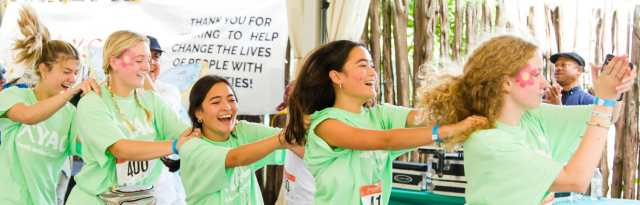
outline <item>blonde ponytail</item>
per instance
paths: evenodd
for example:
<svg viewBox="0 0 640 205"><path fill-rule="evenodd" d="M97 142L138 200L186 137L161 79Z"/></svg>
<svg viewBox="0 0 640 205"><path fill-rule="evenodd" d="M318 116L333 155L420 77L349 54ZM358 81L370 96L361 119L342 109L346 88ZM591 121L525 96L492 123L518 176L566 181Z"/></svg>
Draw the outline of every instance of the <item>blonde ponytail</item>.
<svg viewBox="0 0 640 205"><path fill-rule="evenodd" d="M16 39L13 49L18 51L15 62L25 64L27 68L23 77L26 82L35 83L41 75L39 66L42 62L48 70L52 69L53 64L61 62L70 59L80 60L77 50L69 43L59 40L51 40L48 29L39 18L35 10L32 6L25 4L19 12L20 19L18 21L18 25L24 37L23 39Z"/></svg>

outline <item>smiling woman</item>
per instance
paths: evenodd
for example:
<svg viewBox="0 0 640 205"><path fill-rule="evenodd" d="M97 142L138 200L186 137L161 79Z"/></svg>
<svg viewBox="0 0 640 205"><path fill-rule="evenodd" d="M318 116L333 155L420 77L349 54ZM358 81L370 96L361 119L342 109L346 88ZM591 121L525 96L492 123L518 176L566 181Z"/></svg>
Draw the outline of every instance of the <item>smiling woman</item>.
<svg viewBox="0 0 640 205"><path fill-rule="evenodd" d="M550 192L584 192L587 187L601 156L609 126L616 121L615 113L619 111L619 105L612 101L632 87L636 72L627 67L629 61L625 55L615 58L604 68L592 66L593 82L597 99L595 105L583 106L555 106L541 103L542 91L550 86L542 76L542 56L535 42L523 37L512 35L497 35L481 43L469 56L462 75L457 76L436 74L425 79L438 79L437 83L424 83L428 85L419 90L419 107L424 108L423 117L429 124L454 123L473 114L486 116L492 128L471 132L466 132L453 138L446 143L455 144L464 143L464 169L467 182L465 197L468 204L552 204L554 195ZM609 72L599 76L595 73L601 69Z"/></svg>
<svg viewBox="0 0 640 205"><path fill-rule="evenodd" d="M16 87L11 87L0 92L0 128L2 145L0 149L0 179L4 184L0 188L0 201L4 204L58 204L63 197L56 199L56 188L63 164L69 155L77 154L77 146L75 125L74 121L76 110L68 101L76 93L81 90L86 93L99 87L93 79L88 79L77 86L72 87L76 82L79 69L79 58L77 50L69 43L58 40L51 40L47 29L38 18L33 8L25 5L20 11L20 19L18 23L25 38L16 40L16 63L23 63L27 65L27 72L34 73L39 77L35 88L20 89Z"/></svg>
<svg viewBox="0 0 640 205"><path fill-rule="evenodd" d="M193 127L202 129L203 138L188 141L179 150L181 161L171 164L170 168L175 170L181 167L182 178L187 196L187 204L250 204L259 205L264 204L259 186L254 172L266 165L273 164L283 164L285 157L285 148L284 139L280 129L267 127L268 126L236 120L239 106L234 90L226 79L220 76L210 75L202 78L195 83L190 94L189 114ZM290 149L303 149L301 147Z"/></svg>
<svg viewBox="0 0 640 205"><path fill-rule="evenodd" d="M121 198L109 198L110 193L123 189L130 191L139 191L143 196L145 192L150 195L147 199L149 203L156 200L148 191L160 174L162 166L158 159L174 153L182 144L193 137L200 137L199 129L193 130L172 110L171 105L154 92L150 91L137 92L143 85L149 69L149 61L151 57L148 39L141 34L129 31L117 31L110 35L103 46L103 69L107 78L107 85L99 88L106 95L99 96L94 93L89 93L78 103L78 119L77 123L79 136L83 143L82 151L84 160L86 164L76 177L77 184L72 191L67 204L101 204L109 200L121 201Z"/></svg>
<svg viewBox="0 0 640 205"><path fill-rule="evenodd" d="M361 200L365 204L369 204L373 201L377 204L388 204L391 187L391 162L397 157L413 148L443 140L464 131L476 129L486 124L486 119L479 117L470 117L459 123L428 127L424 124L416 124L415 117L419 111L391 105L378 105L368 109L362 105L376 96L375 84L377 75L369 52L364 45L346 40L332 42L317 48L307 56L294 85L288 102L290 118L285 134L287 143L305 145L304 161L316 181L315 204L360 204ZM311 115L308 133L304 125L305 115Z"/></svg>

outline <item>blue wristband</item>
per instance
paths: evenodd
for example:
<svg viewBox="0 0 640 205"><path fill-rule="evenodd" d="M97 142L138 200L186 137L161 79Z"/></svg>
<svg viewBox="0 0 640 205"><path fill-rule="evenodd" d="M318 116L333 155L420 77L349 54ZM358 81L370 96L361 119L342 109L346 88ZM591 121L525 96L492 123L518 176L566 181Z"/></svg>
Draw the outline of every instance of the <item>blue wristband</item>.
<svg viewBox="0 0 640 205"><path fill-rule="evenodd" d="M438 136L438 130L440 126L441 125L436 125L438 126L434 126L432 130L432 139L436 142L441 142L441 140Z"/></svg>
<svg viewBox="0 0 640 205"><path fill-rule="evenodd" d="M176 139L173 141L172 148L174 153L177 154L178 154L178 149L177 151L176 146L178 139Z"/></svg>
<svg viewBox="0 0 640 205"><path fill-rule="evenodd" d="M616 102L613 100L605 99L596 97L594 101L594 105L597 105L611 107L615 107Z"/></svg>

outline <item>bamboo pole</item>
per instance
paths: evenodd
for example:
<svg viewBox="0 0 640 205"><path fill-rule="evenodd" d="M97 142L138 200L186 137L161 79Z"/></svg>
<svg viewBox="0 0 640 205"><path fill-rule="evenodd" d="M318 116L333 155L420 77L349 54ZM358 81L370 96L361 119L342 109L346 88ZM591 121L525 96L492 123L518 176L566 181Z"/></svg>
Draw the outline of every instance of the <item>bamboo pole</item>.
<svg viewBox="0 0 640 205"><path fill-rule="evenodd" d="M450 28L448 8L448 0L440 0L438 3L439 10L440 28L440 53L441 59L449 59L449 48L450 36L449 31L450 33Z"/></svg>
<svg viewBox="0 0 640 205"><path fill-rule="evenodd" d="M408 59L407 30L408 25L409 1L407 0L395 0L393 7L393 31L396 68L397 101L399 106L410 107L410 99L409 95L410 91L410 71Z"/></svg>
<svg viewBox="0 0 640 205"><path fill-rule="evenodd" d="M626 199L635 199L637 196L635 192L636 190L635 182L636 178L636 172L638 161L638 112L638 107L639 103L638 98L638 94L639 90L638 83L636 83L631 90L625 94L626 98L625 102L626 106L624 112L625 121L624 132L625 137L624 156L626 163L623 164L623 168L624 176L623 174L624 190L623 197ZM633 28L632 43L632 61L635 66L640 65L640 27L634 26ZM636 5L634 12L633 26L634 25L640 25L640 5ZM639 78L635 80L638 82Z"/></svg>
<svg viewBox="0 0 640 205"><path fill-rule="evenodd" d="M452 59L457 62L461 62L462 60L462 34L463 30L464 12L464 0L455 0L455 7L454 30L454 39L452 45Z"/></svg>
<svg viewBox="0 0 640 205"><path fill-rule="evenodd" d="M381 39L380 22L380 0L371 0L370 5L369 11L370 17L370 33L371 31L370 48L374 62L374 66L378 75L377 77L378 81L376 84L376 89L378 93L377 98L377 102L382 102L382 94L381 85L382 81L381 60L380 37Z"/></svg>
<svg viewBox="0 0 640 205"><path fill-rule="evenodd" d="M394 76L392 64L392 60L391 39L392 38L391 29L392 15L391 0L382 0L383 26L383 46L382 53L383 51L382 60L383 65L384 87L384 94L385 102L389 104L395 105L396 103L395 99L394 82Z"/></svg>

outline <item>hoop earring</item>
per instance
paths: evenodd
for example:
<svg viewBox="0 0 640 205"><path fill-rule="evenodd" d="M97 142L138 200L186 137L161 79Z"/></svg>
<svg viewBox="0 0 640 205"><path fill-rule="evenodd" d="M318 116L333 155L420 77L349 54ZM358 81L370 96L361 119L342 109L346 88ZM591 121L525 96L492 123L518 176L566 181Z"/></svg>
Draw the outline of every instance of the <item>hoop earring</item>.
<svg viewBox="0 0 640 205"><path fill-rule="evenodd" d="M198 119L198 121L197 119L198 123L202 123L202 119Z"/></svg>

